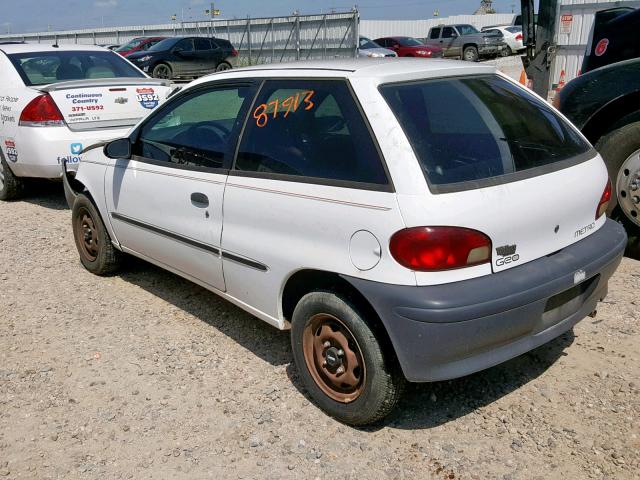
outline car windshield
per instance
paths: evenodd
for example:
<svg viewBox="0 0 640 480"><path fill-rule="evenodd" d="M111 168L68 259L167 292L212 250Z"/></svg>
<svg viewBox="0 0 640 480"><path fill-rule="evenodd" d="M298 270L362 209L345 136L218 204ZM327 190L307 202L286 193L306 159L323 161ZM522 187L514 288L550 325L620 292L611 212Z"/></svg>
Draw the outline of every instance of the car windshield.
<svg viewBox="0 0 640 480"><path fill-rule="evenodd" d="M177 42L181 40L181 38L168 38L163 40L162 40L155 44L146 51L148 52L159 51L163 51L170 50Z"/></svg>
<svg viewBox="0 0 640 480"><path fill-rule="evenodd" d="M114 78L126 77L145 78L144 74L130 64L119 55L110 51L55 51L53 52L36 52L9 54L9 58L27 86L47 85L65 81L91 79Z"/></svg>
<svg viewBox="0 0 640 480"><path fill-rule="evenodd" d="M368 49L381 48L380 45L379 45L375 43L371 40L365 37L360 37L359 42L359 48L362 49Z"/></svg>
<svg viewBox="0 0 640 480"><path fill-rule="evenodd" d="M397 37L396 40L401 44L399 45L407 47L414 46L419 46L423 45L421 42L416 39L412 37Z"/></svg>
<svg viewBox="0 0 640 480"><path fill-rule="evenodd" d="M141 38L137 39L134 39L123 45L114 50L118 52L123 52L128 51L140 45L145 39Z"/></svg>
<svg viewBox="0 0 640 480"><path fill-rule="evenodd" d="M466 25L457 25L456 27L460 34L461 35L466 35L479 33L477 29L474 26L465 24Z"/></svg>
<svg viewBox="0 0 640 480"><path fill-rule="evenodd" d="M556 113L549 105L508 81L495 75L483 75L383 85L381 91L403 129L430 184L441 185L482 180L511 174L525 170L548 165L586 153L591 148L576 130Z"/></svg>

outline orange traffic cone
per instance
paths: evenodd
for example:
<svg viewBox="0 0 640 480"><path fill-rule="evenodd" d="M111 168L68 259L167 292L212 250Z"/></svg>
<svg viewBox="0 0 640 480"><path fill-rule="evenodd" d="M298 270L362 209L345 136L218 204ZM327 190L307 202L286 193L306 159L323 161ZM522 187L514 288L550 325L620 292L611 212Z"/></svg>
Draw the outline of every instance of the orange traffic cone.
<svg viewBox="0 0 640 480"><path fill-rule="evenodd" d="M565 85L565 71L563 70L561 70L560 78L556 88L556 91L558 91L562 89Z"/></svg>
<svg viewBox="0 0 640 480"><path fill-rule="evenodd" d="M522 69L519 80L519 83L525 86L527 86L527 78L526 73L524 69Z"/></svg>

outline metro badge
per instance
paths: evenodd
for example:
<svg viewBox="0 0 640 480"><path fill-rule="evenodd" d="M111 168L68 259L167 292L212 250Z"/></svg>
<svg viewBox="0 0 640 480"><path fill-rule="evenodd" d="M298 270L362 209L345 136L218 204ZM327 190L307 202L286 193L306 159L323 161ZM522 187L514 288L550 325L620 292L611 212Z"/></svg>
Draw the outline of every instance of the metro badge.
<svg viewBox="0 0 640 480"><path fill-rule="evenodd" d="M137 96L137 100L141 106L147 109L153 109L158 106L159 102L159 97L157 93L155 93L154 89L149 87L150 88L140 88L136 89Z"/></svg>
<svg viewBox="0 0 640 480"><path fill-rule="evenodd" d="M18 159L18 153L16 148L15 143L12 139L9 139L5 140L5 148L8 160L15 163Z"/></svg>

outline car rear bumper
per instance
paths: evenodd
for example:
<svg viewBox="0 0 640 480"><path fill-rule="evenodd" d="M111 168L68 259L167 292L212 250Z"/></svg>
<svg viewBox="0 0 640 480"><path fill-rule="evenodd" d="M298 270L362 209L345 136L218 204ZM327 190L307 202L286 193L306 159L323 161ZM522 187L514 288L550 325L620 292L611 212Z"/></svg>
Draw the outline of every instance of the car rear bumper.
<svg viewBox="0 0 640 480"><path fill-rule="evenodd" d="M570 329L578 322L595 310L597 302L606 296L608 281L620 263L627 239L624 229L614 221L608 220L598 231L586 238L556 253L520 266L486 276L444 285L414 287L383 284L350 277L344 277L368 299L381 318L389 335L406 378L414 382L436 381L460 377L498 364L524 353L549 341Z"/></svg>
<svg viewBox="0 0 640 480"><path fill-rule="evenodd" d="M62 174L62 161L66 159L69 170L76 170L78 165L82 158L82 154L77 153L79 148L85 148L102 141L126 136L130 127L96 130L81 131L75 132L65 127L20 127L15 140L18 153L18 161L10 165L15 175L22 177L51 178L60 178Z"/></svg>
<svg viewBox="0 0 640 480"><path fill-rule="evenodd" d="M503 50L506 48L506 44L495 44L491 45L479 45L478 47L478 51L479 55L494 55L498 54Z"/></svg>

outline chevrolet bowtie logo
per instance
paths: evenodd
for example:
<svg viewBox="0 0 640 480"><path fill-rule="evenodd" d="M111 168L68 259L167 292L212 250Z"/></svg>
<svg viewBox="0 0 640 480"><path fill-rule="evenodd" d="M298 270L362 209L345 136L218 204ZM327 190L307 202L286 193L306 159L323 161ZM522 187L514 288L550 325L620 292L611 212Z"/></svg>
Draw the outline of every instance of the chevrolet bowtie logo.
<svg viewBox="0 0 640 480"><path fill-rule="evenodd" d="M501 256L507 256L515 254L517 249L517 247L514 243L514 245L506 245L498 247L496 247L496 253Z"/></svg>

